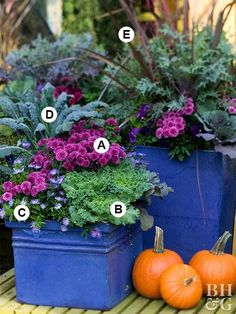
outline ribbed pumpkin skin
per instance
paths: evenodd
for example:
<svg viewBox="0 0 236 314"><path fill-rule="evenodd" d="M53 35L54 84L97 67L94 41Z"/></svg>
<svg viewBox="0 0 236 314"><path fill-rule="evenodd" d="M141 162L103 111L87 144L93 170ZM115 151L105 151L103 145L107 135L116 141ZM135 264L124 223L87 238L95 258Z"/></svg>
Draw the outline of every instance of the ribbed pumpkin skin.
<svg viewBox="0 0 236 314"><path fill-rule="evenodd" d="M166 303L173 307L177 309L189 309L195 307L200 301L202 297L203 288L202 287L202 283L200 277L196 271L191 267L187 265L175 265L170 267L161 275L160 284L160 289L162 297ZM193 278L193 281L187 285L184 281L190 278Z"/></svg>
<svg viewBox="0 0 236 314"><path fill-rule="evenodd" d="M183 260L178 254L171 250L165 249L163 253L157 253L152 250L154 249L147 249L142 252L137 258L135 262L132 275L133 279L133 283L135 288L139 294L145 297L152 299L156 299L161 298L160 289L160 278L162 273L170 266L178 264L183 264Z"/></svg>
<svg viewBox="0 0 236 314"><path fill-rule="evenodd" d="M204 295L208 295L208 284L217 284L217 295L220 296L221 292L221 287L220 285L224 284L225 292L225 296L227 296L229 291L228 290L228 284L232 284L232 293L236 292L236 257L229 254L224 253L223 255L217 255L213 254L206 250L204 250L195 254L190 261L189 265L193 267L199 274L203 284L203 291Z"/></svg>

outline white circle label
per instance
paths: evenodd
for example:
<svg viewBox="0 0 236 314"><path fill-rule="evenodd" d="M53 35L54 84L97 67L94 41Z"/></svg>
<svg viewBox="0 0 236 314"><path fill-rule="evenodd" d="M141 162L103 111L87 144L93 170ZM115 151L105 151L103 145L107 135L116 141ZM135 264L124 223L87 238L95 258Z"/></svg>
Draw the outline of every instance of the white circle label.
<svg viewBox="0 0 236 314"><path fill-rule="evenodd" d="M132 28L128 26L125 26L123 27L119 30L118 35L119 38L122 42L127 43L131 42L134 38L135 34L133 29Z"/></svg>
<svg viewBox="0 0 236 314"><path fill-rule="evenodd" d="M116 217L120 218L121 217L125 215L126 213L126 205L122 202L118 201L113 203L112 204L110 208L110 211L113 216Z"/></svg>
<svg viewBox="0 0 236 314"><path fill-rule="evenodd" d="M55 108L51 107L46 107L42 110L41 114L41 118L42 118L44 122L49 123L50 123L54 122L57 118L57 112Z"/></svg>
<svg viewBox="0 0 236 314"><path fill-rule="evenodd" d="M110 148L110 144L108 140L106 138L100 137L101 138L97 138L94 142L94 146L93 144L94 149L97 153L102 154L106 153L109 149Z"/></svg>
<svg viewBox="0 0 236 314"><path fill-rule="evenodd" d="M30 211L28 207L24 205L17 205L19 206L15 207L14 212L14 218L15 216L16 220L21 221L25 221L29 218L30 214Z"/></svg>

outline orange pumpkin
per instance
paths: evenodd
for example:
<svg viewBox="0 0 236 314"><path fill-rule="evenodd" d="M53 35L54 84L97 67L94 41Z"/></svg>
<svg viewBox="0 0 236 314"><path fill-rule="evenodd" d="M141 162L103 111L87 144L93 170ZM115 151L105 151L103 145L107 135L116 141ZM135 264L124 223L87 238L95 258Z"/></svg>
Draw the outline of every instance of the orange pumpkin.
<svg viewBox="0 0 236 314"><path fill-rule="evenodd" d="M148 249L143 251L137 258L134 265L132 275L133 279L133 283L135 288L139 294L145 297L153 299L157 299L161 297L160 292L160 277L164 270L165 270L170 266L177 264L183 264L183 261L179 255L173 251L164 248L163 243L163 229L156 227L155 241L154 245L154 249Z"/></svg>
<svg viewBox="0 0 236 314"><path fill-rule="evenodd" d="M190 267L191 266L198 272L203 283L203 291L205 295L212 296L227 296L236 291L236 258L230 254L223 253L227 242L231 235L228 231L220 237L216 243L211 251L204 250L197 253L193 256L189 263Z"/></svg>
<svg viewBox="0 0 236 314"><path fill-rule="evenodd" d="M174 265L165 270L161 276L160 283L160 289L162 297L167 304L175 308L180 309L189 309L196 306L201 300L203 291L202 284L200 277L196 271L191 267L187 265Z"/></svg>

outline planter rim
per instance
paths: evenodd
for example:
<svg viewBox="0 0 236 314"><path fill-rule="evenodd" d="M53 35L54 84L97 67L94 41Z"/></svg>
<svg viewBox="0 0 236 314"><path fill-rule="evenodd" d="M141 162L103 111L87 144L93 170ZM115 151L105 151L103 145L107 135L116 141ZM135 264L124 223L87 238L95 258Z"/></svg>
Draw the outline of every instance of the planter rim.
<svg viewBox="0 0 236 314"><path fill-rule="evenodd" d="M6 218L5 223L6 227L14 229L31 229L31 221L22 222L16 221L10 221ZM100 229L102 233L108 233L112 232L121 227L123 226L121 225L116 225L108 223L97 223L90 226L94 229L94 228L98 228ZM60 231L61 223L53 220L47 220L41 230L43 231L45 230L49 230ZM78 227L68 226L68 231L66 232L81 232L85 229L82 227Z"/></svg>
<svg viewBox="0 0 236 314"><path fill-rule="evenodd" d="M168 148L164 147L160 147L148 145L136 145L135 148L142 148L155 149L166 150L167 152ZM211 153L218 154L224 156L219 152L218 152L212 149L207 150L205 149L198 149L197 151L200 152L207 153ZM197 150L194 150L189 157L193 156L191 155L197 152L195 151Z"/></svg>

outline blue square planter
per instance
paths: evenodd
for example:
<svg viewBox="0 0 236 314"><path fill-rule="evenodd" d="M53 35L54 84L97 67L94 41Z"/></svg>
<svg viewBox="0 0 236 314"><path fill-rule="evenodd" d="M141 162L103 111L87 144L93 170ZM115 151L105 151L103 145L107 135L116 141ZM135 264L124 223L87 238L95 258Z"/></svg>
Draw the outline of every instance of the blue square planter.
<svg viewBox="0 0 236 314"><path fill-rule="evenodd" d="M164 229L165 243L166 248L174 250L178 252L187 263L196 251L204 249L211 249L215 242L222 233L227 230L233 234L236 197L235 189L236 185L235 175L232 161L227 157L222 156L221 154L213 151L201 151L195 152L183 162L169 159L167 149L161 148L138 146L135 151L146 154L144 158L147 161L149 170L159 172L161 180L165 182L174 189L174 193L169 194L169 196L161 201L154 199L148 211L155 217L155 224ZM154 239L154 230L152 229L143 233L143 244L144 248L152 247ZM232 238L226 249L227 252L232 252Z"/></svg>
<svg viewBox="0 0 236 314"><path fill-rule="evenodd" d="M97 239L81 236L82 229L78 228L69 228L67 232L60 232L60 226L57 222L49 221L44 227L40 233L32 233L29 223L9 222L5 224L13 230L13 241L17 300L20 302L38 305L59 306L66 307L105 310L110 309L117 304L129 294L133 291L131 273L134 260L141 251L142 247L141 231L138 225L127 227L120 227L108 224L100 224L93 226L100 228L102 232L102 239Z"/></svg>

